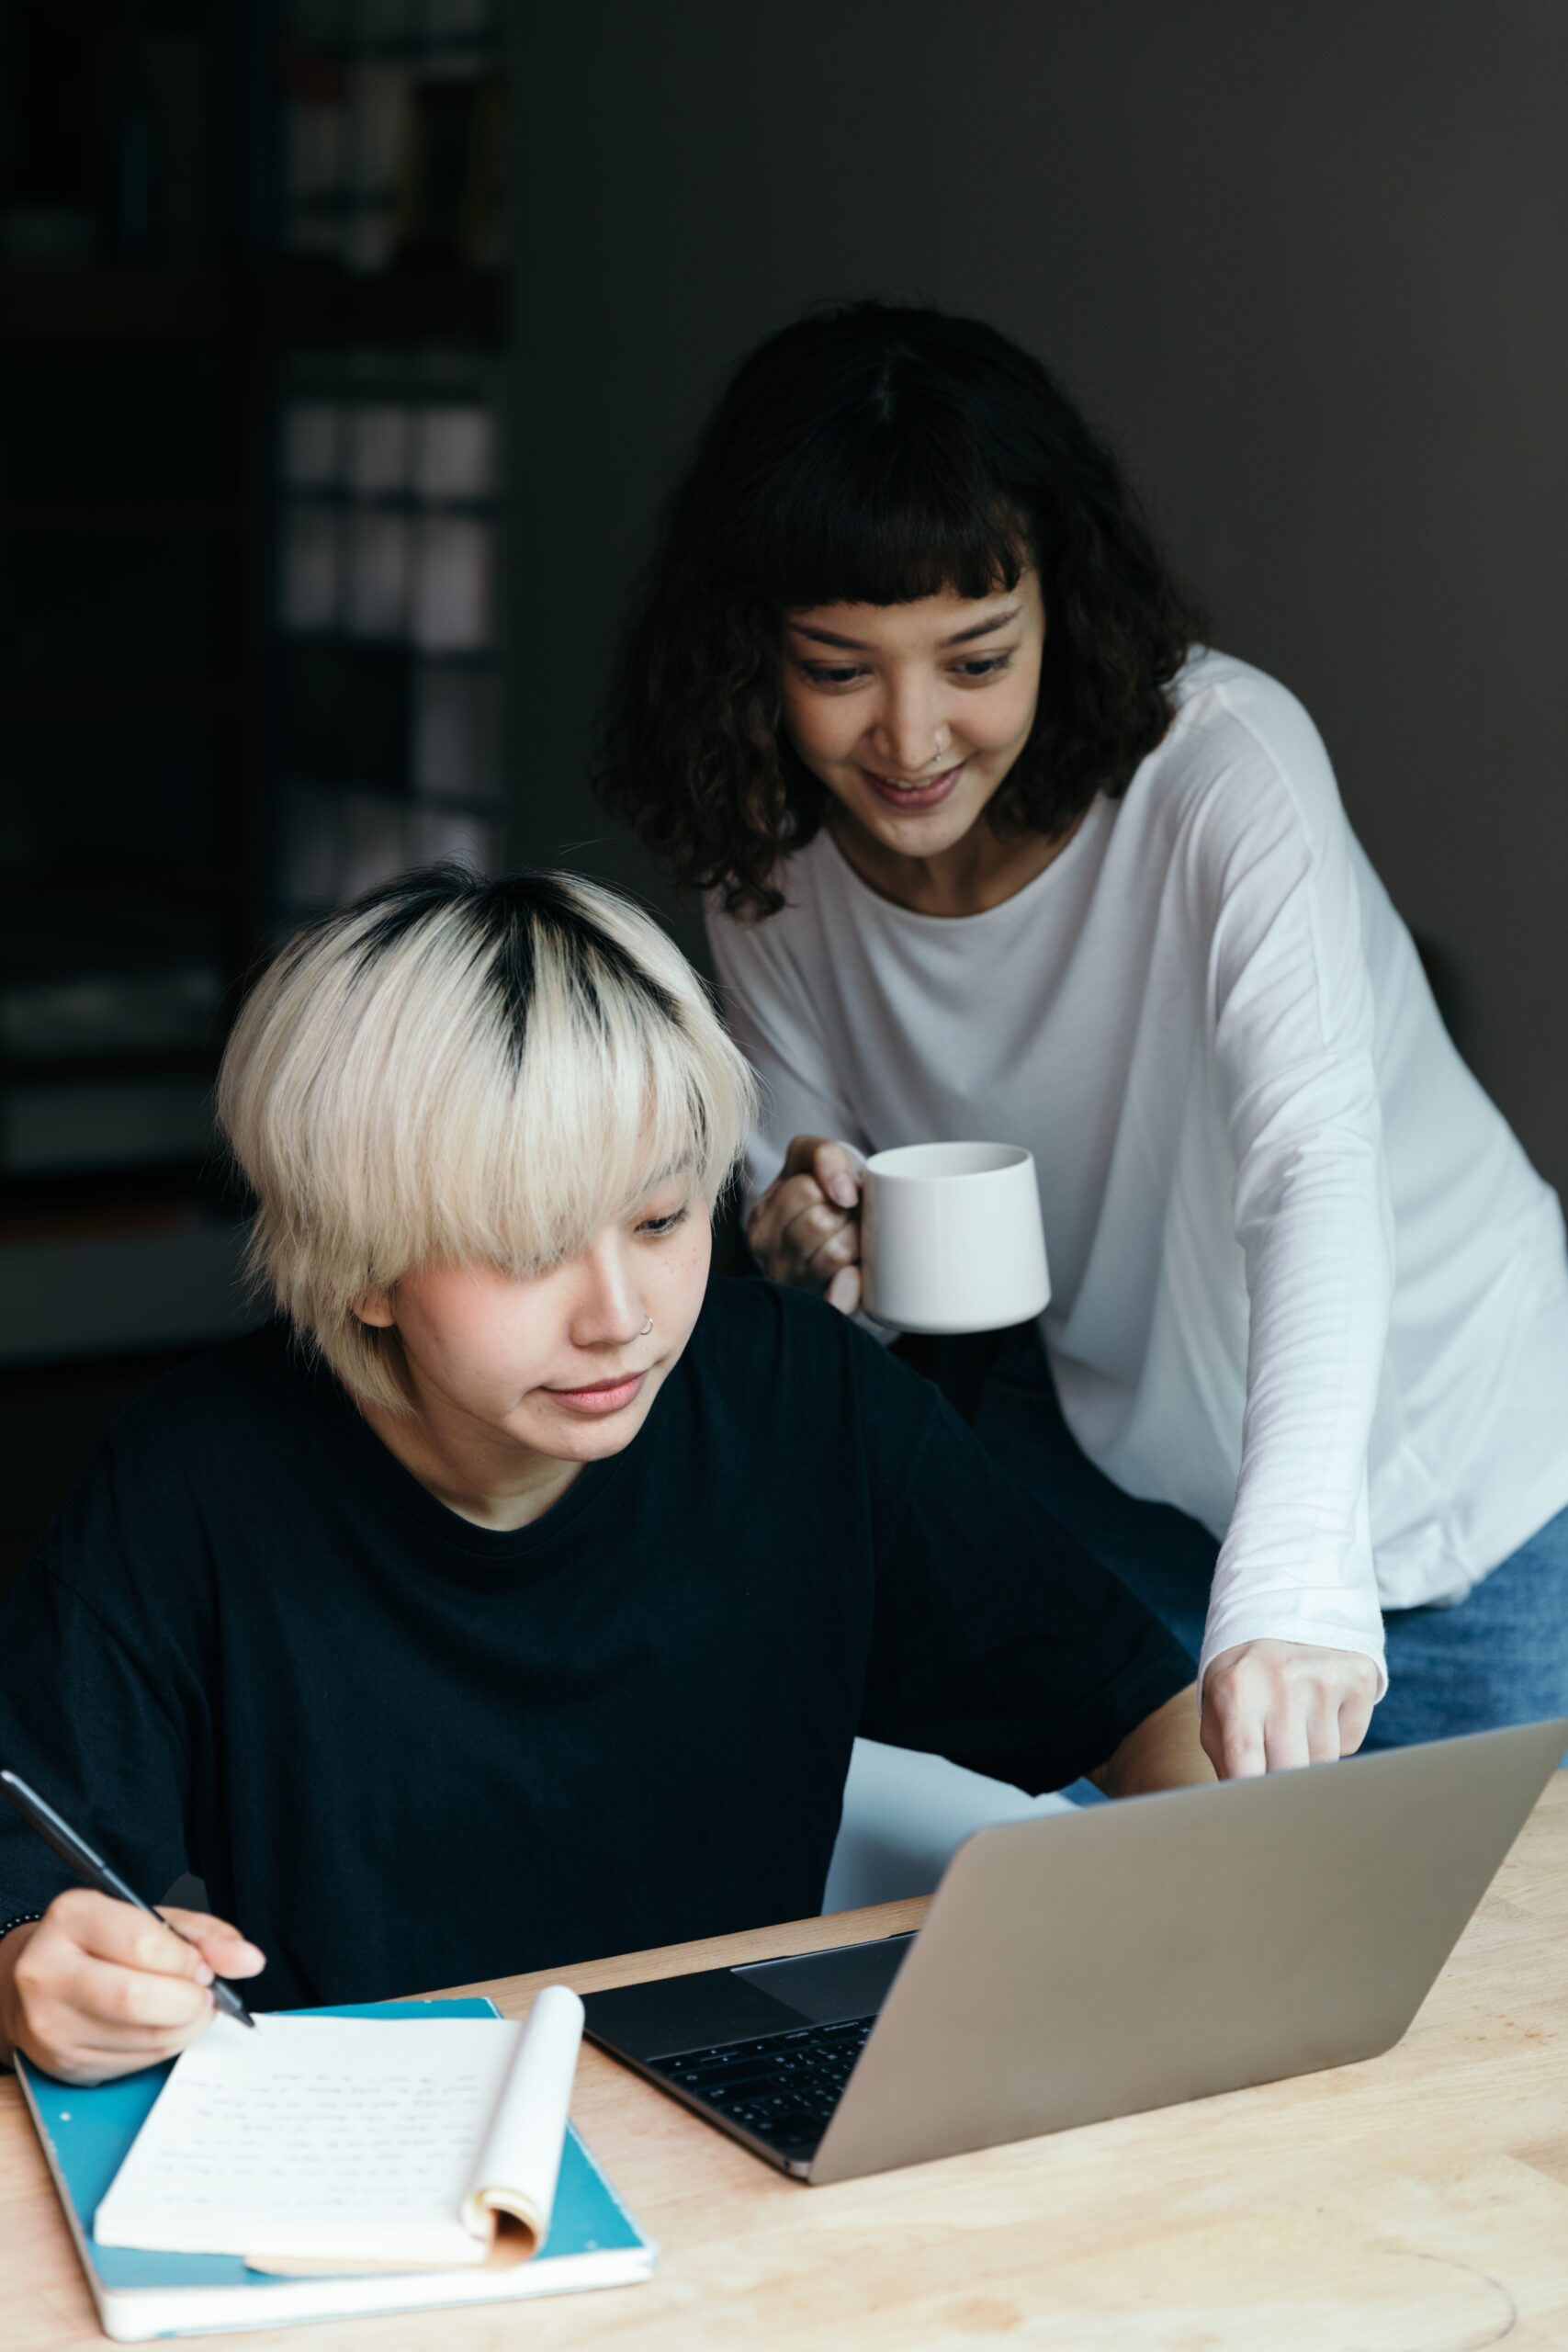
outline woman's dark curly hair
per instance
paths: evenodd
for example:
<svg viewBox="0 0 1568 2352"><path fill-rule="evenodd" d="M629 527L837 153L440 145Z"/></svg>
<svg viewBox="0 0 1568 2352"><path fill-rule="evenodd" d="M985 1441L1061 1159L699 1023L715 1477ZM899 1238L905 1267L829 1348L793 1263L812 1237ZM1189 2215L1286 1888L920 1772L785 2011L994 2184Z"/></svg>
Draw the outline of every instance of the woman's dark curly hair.
<svg viewBox="0 0 1568 2352"><path fill-rule="evenodd" d="M685 887L719 891L731 914L760 919L784 904L776 869L819 830L831 797L795 753L781 726L782 615L841 601L887 606L950 591L974 600L1013 587L1026 564L1038 574L1047 621L1038 714L1029 741L989 807L1000 829L1054 836L1070 827L1100 790L1115 797L1170 724L1169 684L1204 622L1166 567L1138 500L1116 461L1040 363L987 324L927 309L864 302L809 315L765 340L738 368L668 505L619 656L597 782L603 797Z"/></svg>

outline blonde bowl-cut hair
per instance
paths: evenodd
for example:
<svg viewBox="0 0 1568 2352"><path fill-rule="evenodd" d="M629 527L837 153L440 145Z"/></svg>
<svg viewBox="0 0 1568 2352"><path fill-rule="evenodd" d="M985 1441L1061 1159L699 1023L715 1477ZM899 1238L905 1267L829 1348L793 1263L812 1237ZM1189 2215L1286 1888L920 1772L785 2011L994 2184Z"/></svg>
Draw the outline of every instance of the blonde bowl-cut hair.
<svg viewBox="0 0 1568 2352"><path fill-rule="evenodd" d="M453 865L411 871L299 932L261 976L232 1030L217 1083L219 1123L255 1199L247 1271L355 1396L396 1412L409 1409L394 1332L361 1322L355 1306L425 1266L465 1262L531 1276L576 1255L671 1170L689 1168L710 1210L734 1170L756 1109L756 1082L685 958L653 920L610 888L561 872L524 872L488 881Z"/></svg>

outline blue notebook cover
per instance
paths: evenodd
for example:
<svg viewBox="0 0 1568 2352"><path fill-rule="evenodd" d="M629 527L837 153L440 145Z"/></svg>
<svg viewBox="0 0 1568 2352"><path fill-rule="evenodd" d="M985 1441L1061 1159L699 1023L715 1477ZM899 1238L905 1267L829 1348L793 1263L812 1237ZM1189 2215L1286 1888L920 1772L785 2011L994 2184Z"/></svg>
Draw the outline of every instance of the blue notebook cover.
<svg viewBox="0 0 1568 2352"><path fill-rule="evenodd" d="M172 2070L173 2062L85 2090L63 2084L20 2060L17 2068L105 2328L120 2341L226 2327L262 2327L291 2320L517 2298L650 2277L658 2251L637 2228L570 2123L547 2240L532 2260L509 2272L324 2277L281 2278L253 2272L239 2256L153 2253L96 2245L91 2235L93 2216ZM483 1997L350 2006L314 2013L386 2019L499 2016L494 2005Z"/></svg>

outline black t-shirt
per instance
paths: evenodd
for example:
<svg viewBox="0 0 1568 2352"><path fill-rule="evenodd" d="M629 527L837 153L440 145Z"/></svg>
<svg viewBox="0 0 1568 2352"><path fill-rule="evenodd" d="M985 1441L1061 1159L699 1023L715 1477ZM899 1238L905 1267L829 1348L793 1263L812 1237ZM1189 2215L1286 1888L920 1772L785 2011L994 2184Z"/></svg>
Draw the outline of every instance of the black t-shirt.
<svg viewBox="0 0 1568 2352"><path fill-rule="evenodd" d="M276 1326L192 1362L120 1418L0 1609L0 1761L25 1776L152 1900L186 1869L269 1958L254 1996L261 2008L401 1995L807 1915L819 1909L855 1734L935 1752L1037 1793L1103 1763L1129 1729L1191 1678L1191 1664L1139 1604L995 1466L936 1391L827 1306L751 1279L714 1283L688 1348L625 1452L587 1467L544 1518L515 1532L484 1532L441 1505L381 1444L336 1383ZM47 1905L68 1875L9 1808L0 1804L0 1919Z"/></svg>

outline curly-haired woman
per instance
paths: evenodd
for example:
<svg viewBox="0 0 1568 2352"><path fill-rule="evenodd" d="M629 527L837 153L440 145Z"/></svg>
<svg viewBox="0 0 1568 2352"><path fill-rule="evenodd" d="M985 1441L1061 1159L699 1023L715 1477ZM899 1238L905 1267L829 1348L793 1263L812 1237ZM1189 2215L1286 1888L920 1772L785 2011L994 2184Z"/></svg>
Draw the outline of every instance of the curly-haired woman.
<svg viewBox="0 0 1568 2352"><path fill-rule="evenodd" d="M1168 573L1119 465L1036 359L979 322L870 302L807 318L768 339L739 367L671 503L621 660L603 786L682 882L706 891L713 955L770 1108L750 1150L750 1242L774 1278L858 1306L858 1153L918 1139L985 1136L1028 1144L1038 1163L1055 1295L1038 1329L1010 1342L980 1402L980 1430L1201 1656L1206 1745L1222 1770L1241 1773L1339 1755L1371 1736L1381 1745L1568 1710L1568 1269L1560 1206L1450 1045L1409 935L1350 831L1317 732L1282 685L1204 644L1201 618Z"/></svg>

